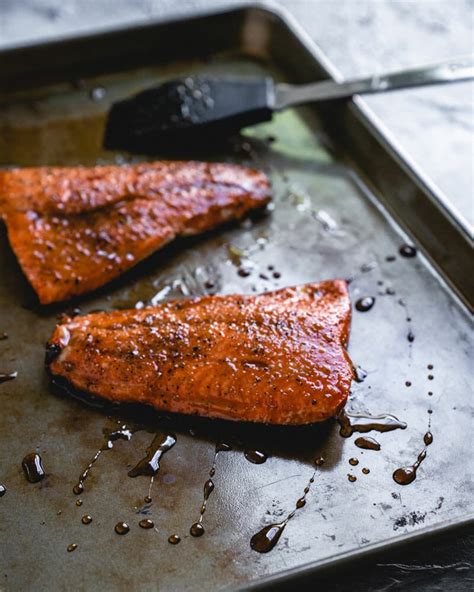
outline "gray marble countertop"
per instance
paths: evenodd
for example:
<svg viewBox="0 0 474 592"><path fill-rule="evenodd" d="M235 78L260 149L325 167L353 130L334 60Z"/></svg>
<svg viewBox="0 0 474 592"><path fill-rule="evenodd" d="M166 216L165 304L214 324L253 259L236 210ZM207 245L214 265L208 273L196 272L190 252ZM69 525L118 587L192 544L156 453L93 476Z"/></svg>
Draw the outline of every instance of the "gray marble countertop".
<svg viewBox="0 0 474 592"><path fill-rule="evenodd" d="M405 0L280 0L279 4L287 8L303 25L344 77L377 73L447 58L472 52L474 5L473 0L420 0L416 2ZM473 82L404 91L366 98L369 105L411 158L445 195L460 218L474 224L473 170ZM0 47L49 38L152 18L164 18L174 15L185 16L205 8L243 4L240 0L87 0L0 0ZM473 531L449 539L412 547L379 559L378 563L351 572L328 575L318 585L337 592L388 591L398 590L428 592L449 590L466 591L473 589L472 562L474 547ZM301 583L300 589L315 589L313 581Z"/></svg>

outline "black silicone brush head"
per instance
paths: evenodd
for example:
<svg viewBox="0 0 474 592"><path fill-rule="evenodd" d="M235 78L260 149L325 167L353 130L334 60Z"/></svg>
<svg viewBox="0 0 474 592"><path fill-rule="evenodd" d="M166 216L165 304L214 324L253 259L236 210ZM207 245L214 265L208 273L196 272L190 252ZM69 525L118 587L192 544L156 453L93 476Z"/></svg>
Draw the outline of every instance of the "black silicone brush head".
<svg viewBox="0 0 474 592"><path fill-rule="evenodd" d="M201 143L229 136L244 127L268 120L272 118L273 86L272 80L265 78L219 78L192 76L183 79L170 81L142 92L133 97L113 104L108 117L104 139L104 148L143 153L154 153L184 145Z"/></svg>

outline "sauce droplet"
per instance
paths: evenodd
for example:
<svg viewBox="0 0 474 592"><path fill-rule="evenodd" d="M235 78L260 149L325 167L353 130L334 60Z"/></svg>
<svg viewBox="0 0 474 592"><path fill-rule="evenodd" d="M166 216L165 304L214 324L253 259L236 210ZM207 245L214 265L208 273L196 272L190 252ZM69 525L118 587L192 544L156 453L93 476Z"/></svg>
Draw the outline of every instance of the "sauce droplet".
<svg viewBox="0 0 474 592"><path fill-rule="evenodd" d="M364 381L368 374L368 372L361 367L360 366L356 366L355 368L354 366L355 380L356 382L361 383Z"/></svg>
<svg viewBox="0 0 474 592"><path fill-rule="evenodd" d="M355 306L356 309L360 312L366 312L368 311L374 306L375 302L375 298L373 297L363 297L356 301Z"/></svg>
<svg viewBox="0 0 474 592"><path fill-rule="evenodd" d="M115 525L114 529L117 534L121 535L125 535L129 532L130 528L128 524L125 522L119 522Z"/></svg>
<svg viewBox="0 0 474 592"><path fill-rule="evenodd" d="M370 469L366 467L365 467L363 468L362 469L362 473L366 475L370 473Z"/></svg>
<svg viewBox="0 0 474 592"><path fill-rule="evenodd" d="M265 463L267 459L267 455L263 452L256 450L246 450L244 453L245 458L250 462L254 464L260 464Z"/></svg>
<svg viewBox="0 0 474 592"><path fill-rule="evenodd" d="M368 437L358 437L354 442L356 446L362 449L365 449L379 451L381 448L380 443L375 440L374 438Z"/></svg>
<svg viewBox="0 0 474 592"><path fill-rule="evenodd" d="M69 544L67 548L67 552L72 552L76 550L78 545L74 543L73 544Z"/></svg>
<svg viewBox="0 0 474 592"><path fill-rule="evenodd" d="M162 434L157 434L146 451L146 456L138 462L136 466L128 472L129 477L146 476L155 476L158 472L160 468L160 463L161 457L175 445L176 441L176 437L172 434L160 435Z"/></svg>
<svg viewBox="0 0 474 592"><path fill-rule="evenodd" d="M426 452L424 449L418 456L416 461L412 466L402 467L393 472L393 477L394 481L400 485L407 485L413 482L416 478L417 474L417 470L421 463L426 457Z"/></svg>
<svg viewBox="0 0 474 592"><path fill-rule="evenodd" d="M191 526L190 530L190 534L194 537L199 537L203 535L205 531L204 527L201 522L196 522Z"/></svg>
<svg viewBox="0 0 474 592"><path fill-rule="evenodd" d="M433 436L431 432L429 431L427 432L426 432L423 439L426 446L432 444L433 440Z"/></svg>
<svg viewBox="0 0 474 592"><path fill-rule="evenodd" d="M77 504L75 505L79 507L82 506L83 503L81 499L77 499L75 503Z"/></svg>
<svg viewBox="0 0 474 592"><path fill-rule="evenodd" d="M0 497L2 497L6 494L7 490L5 486L2 484L0 484Z"/></svg>
<svg viewBox="0 0 474 592"><path fill-rule="evenodd" d="M81 518L81 522L85 525L87 525L91 523L92 521L92 517L89 515L85 515Z"/></svg>
<svg viewBox="0 0 474 592"><path fill-rule="evenodd" d="M404 257L409 258L415 257L417 253L417 251L416 247L407 244L403 244L399 249L399 253Z"/></svg>
<svg viewBox="0 0 474 592"><path fill-rule="evenodd" d="M359 464L359 460L356 458L350 458L349 460L349 464L353 466L357 466Z"/></svg>
<svg viewBox="0 0 474 592"><path fill-rule="evenodd" d="M150 519L143 519L139 521L139 526L144 529L150 529L154 527L154 522Z"/></svg>
<svg viewBox="0 0 474 592"><path fill-rule="evenodd" d="M178 535L174 534L170 536L169 535L168 541L169 543L174 545L178 544L181 540L181 539Z"/></svg>
<svg viewBox="0 0 474 592"><path fill-rule="evenodd" d="M251 275L251 270L247 267L240 267L239 269L238 267L237 274L241 277L247 277Z"/></svg>
<svg viewBox="0 0 474 592"><path fill-rule="evenodd" d="M350 482L354 482L358 479L357 478L355 475L349 474L348 473L347 477Z"/></svg>
<svg viewBox="0 0 474 592"><path fill-rule="evenodd" d="M40 481L44 478L46 474L43 466L41 456L37 453L30 453L23 458L22 465L23 470L27 479L31 483L35 483Z"/></svg>
<svg viewBox="0 0 474 592"><path fill-rule="evenodd" d="M6 382L12 380L16 378L18 374L17 371L13 371L15 372L5 373L0 373L0 383Z"/></svg>
<svg viewBox="0 0 474 592"><path fill-rule="evenodd" d="M257 533L251 538L250 545L253 550L262 553L266 553L272 550L278 542L286 526L287 523L285 519L283 522L269 525L265 527Z"/></svg>
<svg viewBox="0 0 474 592"><path fill-rule="evenodd" d="M385 432L397 429L405 429L408 425L392 415L388 414L373 416L368 415L351 413L343 409L338 415L337 420L341 426L340 435L344 437L350 437L354 432L365 433L371 431Z"/></svg>
<svg viewBox="0 0 474 592"><path fill-rule="evenodd" d="M393 476L394 481L400 485L407 485L411 483L415 480L417 475L417 471L422 462L425 460L426 456L427 447L433 442L433 437L429 429L425 434L423 439L425 444L425 448L420 452L414 464L410 466L402 467L394 471Z"/></svg>

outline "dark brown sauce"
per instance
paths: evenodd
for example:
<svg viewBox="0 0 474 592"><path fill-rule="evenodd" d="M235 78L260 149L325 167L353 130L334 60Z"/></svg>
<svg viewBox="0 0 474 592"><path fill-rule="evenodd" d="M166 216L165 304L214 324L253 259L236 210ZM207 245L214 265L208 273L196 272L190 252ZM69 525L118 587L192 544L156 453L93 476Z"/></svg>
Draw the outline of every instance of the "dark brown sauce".
<svg viewBox="0 0 474 592"><path fill-rule="evenodd" d="M158 472L160 468L160 463L161 457L175 445L176 441L176 436L172 434L157 434L154 438L150 445L146 450L146 456L138 462L136 466L128 472L129 477L146 476L155 476Z"/></svg>
<svg viewBox="0 0 474 592"><path fill-rule="evenodd" d="M368 437L359 437L354 441L355 445L359 447L359 448L378 451L381 449L380 443L375 440L374 438Z"/></svg>
<svg viewBox="0 0 474 592"><path fill-rule="evenodd" d="M154 476L153 474L150 478L149 488L148 489L148 493L144 498L145 505L146 504L151 504L152 502L152 492L154 481Z"/></svg>
<svg viewBox="0 0 474 592"><path fill-rule="evenodd" d="M16 378L18 374L17 371L12 371L14 372L6 373L0 373L0 384L14 379Z"/></svg>
<svg viewBox="0 0 474 592"><path fill-rule="evenodd" d="M194 537L199 537L203 535L205 531L203 524L203 518L209 497L213 491L215 486L211 478L215 476L217 459L220 452L226 452L233 449L230 445L223 442L218 442L215 447L213 462L209 471L209 477L206 481L203 488L203 498L200 510L200 513L198 521L192 524L190 528L190 534Z"/></svg>
<svg viewBox="0 0 474 592"><path fill-rule="evenodd" d="M82 524L87 525L91 523L92 521L92 517L89 515L84 515L81 519Z"/></svg>
<svg viewBox="0 0 474 592"><path fill-rule="evenodd" d="M178 536L180 535L172 534L174 535L169 536L168 541L169 543L174 545L178 544L181 540L182 539Z"/></svg>
<svg viewBox="0 0 474 592"><path fill-rule="evenodd" d="M350 458L349 460L349 464L352 466L357 466L359 464L359 460L356 458Z"/></svg>
<svg viewBox="0 0 474 592"><path fill-rule="evenodd" d="M314 481L318 468L324 464L324 459L318 458L315 462L316 467L308 483L303 491L303 496L296 501L294 510L292 510L282 522L268 525L263 528L253 536L250 541L250 547L255 551L262 553L266 553L270 551L275 547L288 523L295 515L298 510L305 506L306 502L306 497Z"/></svg>
<svg viewBox="0 0 474 592"><path fill-rule="evenodd" d="M268 457L267 454L261 451L255 450L245 450L244 453L245 459L254 464L261 464L265 463Z"/></svg>
<svg viewBox="0 0 474 592"><path fill-rule="evenodd" d="M2 341L8 339L8 334L5 332L1 332L0 335L0 341Z"/></svg>
<svg viewBox="0 0 474 592"><path fill-rule="evenodd" d="M133 431L124 425L119 429L111 432L107 435L104 443L95 454L85 469L81 474L77 483L73 488L73 492L77 495L81 494L84 490L84 483L88 476L93 466L103 452L112 449L115 441L120 440L118 439L129 441L133 435Z"/></svg>
<svg viewBox="0 0 474 592"><path fill-rule="evenodd" d="M119 522L115 525L114 529L117 534L121 535L125 535L129 532L130 528L128 524L125 522Z"/></svg>
<svg viewBox="0 0 474 592"><path fill-rule="evenodd" d="M362 433L366 433L373 430L380 432L385 432L397 429L405 429L408 425L394 416L389 414L385 414L377 416L373 416L361 414L350 413L343 409L338 415L337 420L341 426L340 435L344 437L349 437L355 432Z"/></svg>
<svg viewBox="0 0 474 592"><path fill-rule="evenodd" d="M81 499L77 499L75 503L77 504L75 505L79 507L82 506L83 503Z"/></svg>
<svg viewBox="0 0 474 592"><path fill-rule="evenodd" d="M348 473L347 477L350 482L354 482L358 479L357 478L355 475L349 474Z"/></svg>
<svg viewBox="0 0 474 592"><path fill-rule="evenodd" d="M72 552L76 550L78 545L74 543L70 544L69 544L67 548L67 552Z"/></svg>
<svg viewBox="0 0 474 592"><path fill-rule="evenodd" d="M7 490L5 486L2 484L0 484L0 497L2 497L6 494Z"/></svg>
<svg viewBox="0 0 474 592"><path fill-rule="evenodd" d="M30 483L35 483L41 481L46 475L43 465L41 456L37 453L30 453L25 456L22 461L22 467L24 472L27 479Z"/></svg>
<svg viewBox="0 0 474 592"><path fill-rule="evenodd" d="M154 527L154 522L150 519L143 519L138 522L139 526L143 529L150 529Z"/></svg>
<svg viewBox="0 0 474 592"><path fill-rule="evenodd" d="M190 529L190 533L192 536L197 538L203 535L205 531L204 527L203 527L202 523L198 522L197 522L192 525Z"/></svg>
<svg viewBox="0 0 474 592"><path fill-rule="evenodd" d="M366 467L365 467L363 468L362 469L362 473L366 475L370 473L370 469Z"/></svg>
<svg viewBox="0 0 474 592"><path fill-rule="evenodd" d="M251 269L250 269L247 267L240 267L239 269L238 267L237 274L241 277L247 277L251 275Z"/></svg>
<svg viewBox="0 0 474 592"><path fill-rule="evenodd" d="M355 306L356 309L361 312L366 312L368 311L374 306L375 302L375 298L373 297L363 297L356 301Z"/></svg>
<svg viewBox="0 0 474 592"><path fill-rule="evenodd" d="M278 542L286 526L287 522L286 520L282 522L268 525L262 529L251 538L250 545L253 550L262 553L266 553L272 550Z"/></svg>
<svg viewBox="0 0 474 592"><path fill-rule="evenodd" d="M354 368L355 380L356 382L361 383L365 380L368 374L368 372L359 366L355 366Z"/></svg>
<svg viewBox="0 0 474 592"><path fill-rule="evenodd" d="M394 481L400 485L407 485L411 483L416 479L417 475L417 471L422 462L425 460L427 452L427 448L433 441L433 437L429 429L425 434L423 439L425 444L425 448L420 452L414 464L410 466L402 467L394 471L393 476Z"/></svg>
<svg viewBox="0 0 474 592"><path fill-rule="evenodd" d="M405 244L399 248L399 253L404 257L408 258L412 258L416 256L417 252L417 248L411 245Z"/></svg>

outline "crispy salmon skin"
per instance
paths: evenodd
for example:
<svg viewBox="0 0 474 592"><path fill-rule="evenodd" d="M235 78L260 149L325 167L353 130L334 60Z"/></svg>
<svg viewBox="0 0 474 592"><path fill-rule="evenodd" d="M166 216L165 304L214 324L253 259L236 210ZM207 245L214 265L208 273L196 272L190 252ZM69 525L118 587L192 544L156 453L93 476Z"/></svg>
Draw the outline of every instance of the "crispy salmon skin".
<svg viewBox="0 0 474 592"><path fill-rule="evenodd" d="M346 282L341 279L281 289L258 295L205 296L166 303L153 308L97 313L69 319L57 326L48 345L47 363L50 375L80 391L99 396L110 401L144 403L160 410L234 420L289 425L311 424L335 416L346 402L353 377L353 367L345 349L349 334L351 309Z"/></svg>
<svg viewBox="0 0 474 592"><path fill-rule="evenodd" d="M9 241L26 276L43 304L66 300L104 285L178 236L197 234L213 228L226 221L240 218L253 209L263 207L271 198L268 178L260 171L231 164L159 161L125 166L113 166L15 169L0 172L0 214L6 223Z"/></svg>

